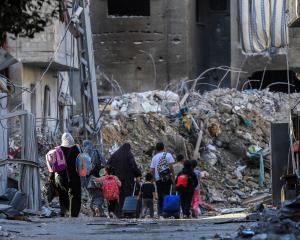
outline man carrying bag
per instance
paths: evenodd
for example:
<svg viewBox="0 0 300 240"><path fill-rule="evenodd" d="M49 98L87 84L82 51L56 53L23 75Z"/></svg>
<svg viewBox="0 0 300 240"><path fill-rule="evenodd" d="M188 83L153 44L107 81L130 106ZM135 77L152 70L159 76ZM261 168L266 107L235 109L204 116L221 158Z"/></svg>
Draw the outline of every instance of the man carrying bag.
<svg viewBox="0 0 300 240"><path fill-rule="evenodd" d="M154 176L155 176L158 198L158 207L157 205L158 212L158 216L162 218L163 210L163 205L164 197L169 194L170 189L172 184L175 180L175 176L173 166L173 164L175 161L171 154L166 152L165 149L164 143L160 142L156 144L156 147L157 153L152 159L151 166L150 166Z"/></svg>

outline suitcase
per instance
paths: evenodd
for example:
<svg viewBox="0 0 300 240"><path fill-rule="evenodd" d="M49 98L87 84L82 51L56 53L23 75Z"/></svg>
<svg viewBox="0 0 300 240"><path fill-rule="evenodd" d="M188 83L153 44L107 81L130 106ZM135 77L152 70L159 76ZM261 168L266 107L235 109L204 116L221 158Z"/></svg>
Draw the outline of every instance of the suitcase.
<svg viewBox="0 0 300 240"><path fill-rule="evenodd" d="M178 195L171 195L172 190L171 192L170 190L170 195L168 195L164 197L163 206L163 215L165 218L174 217L177 219L180 218L180 214L181 206L180 196Z"/></svg>
<svg viewBox="0 0 300 240"><path fill-rule="evenodd" d="M122 209L122 213L124 217L132 217L134 218L139 216L137 216L138 202L138 198L134 196L136 185L137 184L135 184L132 196L129 196L125 198L124 203Z"/></svg>

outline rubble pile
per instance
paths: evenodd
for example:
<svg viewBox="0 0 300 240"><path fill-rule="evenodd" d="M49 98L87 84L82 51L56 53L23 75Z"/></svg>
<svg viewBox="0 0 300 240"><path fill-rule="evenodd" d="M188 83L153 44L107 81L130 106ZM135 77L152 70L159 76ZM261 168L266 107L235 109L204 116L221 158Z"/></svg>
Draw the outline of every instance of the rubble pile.
<svg viewBox="0 0 300 240"><path fill-rule="evenodd" d="M124 142L130 143L137 162L141 167L143 171L149 170L150 162L155 150L155 144L159 141L163 141L166 145L168 150L175 156L182 153L188 159L192 159L195 155L199 161L201 169L208 171L211 176L202 179L202 186L203 212L212 206L206 203L212 203L220 214L227 213L229 208L239 210L252 207L261 202L268 203L270 199L270 122L287 122L289 106L294 106L299 98L299 94L288 95L283 93L272 93L267 90L259 91L254 90L241 92L234 89L218 89L202 94L191 92L185 102L182 102L183 96L169 91L151 91L143 93L135 93L119 96L112 99L105 99L100 107L103 112L101 121L104 152L106 158ZM15 133L9 144L11 158L20 155L19 143L21 139ZM39 153L43 164L45 153L53 147L44 137L39 135ZM203 130L198 156L194 152L200 130ZM18 172L12 164L9 169L9 177L17 180L18 176L13 175ZM47 168L42 169L42 185L47 182Z"/></svg>
<svg viewBox="0 0 300 240"><path fill-rule="evenodd" d="M299 94L292 94L289 101L288 95L283 93L272 93L267 90L259 91L254 90L241 92L234 89L219 89L202 94L191 93L182 107L179 103L182 97L172 92L155 91L129 94L115 98L109 106L100 106L105 112L103 119L103 136L104 148L107 156L114 147L126 141L131 144L137 161L144 170L148 170L154 149L155 143L160 140L164 141L169 149L175 156L180 153L192 159L200 127L203 131L199 153L199 160L201 168L210 172L210 177L202 181L205 199L210 202L220 207L233 207L248 206L256 203L255 199L259 198L266 202L270 199L269 191L270 181L270 151L269 146L271 122L287 122L289 105L293 106L297 101ZM261 160L263 164L261 169Z"/></svg>
<svg viewBox="0 0 300 240"><path fill-rule="evenodd" d="M259 221L254 223L248 228L241 226L239 230L237 239L243 238L260 239L300 239L300 226L299 222L300 210L300 196L293 200L289 200L285 201L280 209L269 208L263 209L262 213L253 213L259 216L258 219Z"/></svg>

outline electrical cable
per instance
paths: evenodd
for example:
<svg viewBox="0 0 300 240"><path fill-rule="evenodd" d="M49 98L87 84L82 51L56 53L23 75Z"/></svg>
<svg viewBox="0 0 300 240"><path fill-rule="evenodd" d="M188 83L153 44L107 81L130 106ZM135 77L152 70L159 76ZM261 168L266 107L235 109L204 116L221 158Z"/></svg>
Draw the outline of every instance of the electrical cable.
<svg viewBox="0 0 300 240"><path fill-rule="evenodd" d="M69 28L72 22L72 20L70 20L66 27L66 29L64 33L62 38L57 46L57 47L48 65L46 69L41 76L39 80L35 85L33 89L31 90L31 94L35 92L38 85L43 81L44 77L49 70L51 66L55 60L56 55L57 55L60 48L69 30Z"/></svg>
<svg viewBox="0 0 300 240"><path fill-rule="evenodd" d="M19 97L21 94L22 96L25 91L26 92L30 94L33 94L36 90L38 85L40 85L44 79L45 76L49 70L55 60L56 55L57 55L60 48L69 30L69 28L71 24L73 19L71 19L67 25L64 33L63 36L60 41L56 48L56 49L53 54L49 63L48 64L47 68L45 70L42 74L39 80L35 85L31 91L27 90L26 91L23 89L20 93L13 96L15 98ZM19 106L18 104L14 109Z"/></svg>

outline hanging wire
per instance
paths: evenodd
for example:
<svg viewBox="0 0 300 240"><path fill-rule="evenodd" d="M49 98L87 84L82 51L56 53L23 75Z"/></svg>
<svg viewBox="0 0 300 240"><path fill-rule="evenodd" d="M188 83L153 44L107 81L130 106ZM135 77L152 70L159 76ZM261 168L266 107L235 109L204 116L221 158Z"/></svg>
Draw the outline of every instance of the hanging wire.
<svg viewBox="0 0 300 240"><path fill-rule="evenodd" d="M267 63L264 68L263 75L262 76L261 83L259 89L260 91L262 89L264 80L267 67L268 63Z"/></svg>

